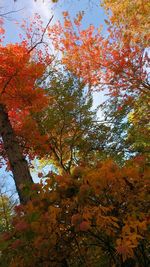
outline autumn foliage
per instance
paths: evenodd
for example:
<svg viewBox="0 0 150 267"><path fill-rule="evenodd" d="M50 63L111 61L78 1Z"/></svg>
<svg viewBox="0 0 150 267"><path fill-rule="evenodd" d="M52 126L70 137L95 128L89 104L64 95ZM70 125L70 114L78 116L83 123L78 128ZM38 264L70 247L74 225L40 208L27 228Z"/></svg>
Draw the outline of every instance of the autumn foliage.
<svg viewBox="0 0 150 267"><path fill-rule="evenodd" d="M131 36L125 36L122 31L122 26L115 28L110 24L108 30L108 36L107 38L103 36L100 29L96 29L92 24L85 30L81 29L82 14L79 14L76 19L72 22L68 13L64 13L64 25L58 24L57 26L50 28L49 36L52 38L55 48L62 52L62 63L75 74L83 79L84 82L89 85L89 89L101 91L107 88L112 95L118 96L132 93L133 94L138 92L147 90L147 86L148 78L144 68L147 57L143 55L143 46L140 44L131 44Z"/></svg>
<svg viewBox="0 0 150 267"><path fill-rule="evenodd" d="M109 258L104 259L107 261L106 266L119 266L124 262L128 262L132 258L133 262L138 262L139 266L143 266L144 261L148 263L148 253L149 219L148 210L149 188L148 166L143 158L137 158L132 161L127 162L122 169L111 160L100 162L96 166L91 169L80 167L78 178L76 178L76 169L69 175L60 176L50 172L48 178L32 186L31 191L25 192L33 197L26 206L20 205L15 207L15 215L13 219L11 231L2 234L1 238L3 238L2 249L5 264L9 262L9 266L30 266L31 262L33 266L60 266L63 261L67 259L68 265L76 266L76 261L90 265L97 266L96 264L100 263L104 255Z"/></svg>
<svg viewBox="0 0 150 267"><path fill-rule="evenodd" d="M2 267L29 267L33 266L62 267L87 267L148 267L150 263L149 255L150 239L150 225L149 204L150 200L149 165L149 122L148 118L149 110L149 54L145 48L148 43L149 37L147 20L149 7L148 1L113 1L105 0L101 2L107 11L111 11L107 25L107 35L103 35L101 29L96 29L92 24L86 29L82 28L83 11L79 13L73 21L67 12L63 12L64 22L50 25L51 18L45 28L38 13L29 25L24 20L20 26L25 32L19 43L3 45L5 34L3 19L0 20L0 32L1 38L0 53L1 57L0 66L0 155L2 159L0 167L7 163L7 170L12 171L13 176L21 203L9 214L9 224L0 230L0 262ZM107 100L101 107L104 113L104 121L97 119L95 110L91 111L93 91L107 91ZM34 183L29 170L37 171L39 183ZM49 43L59 55L59 61L50 52ZM35 167L35 161L47 168L46 172ZM4 217L7 219L6 211L2 205ZM4 226L3 219L0 225Z"/></svg>
<svg viewBox="0 0 150 267"><path fill-rule="evenodd" d="M149 21L150 5L148 0L126 0L121 2L117 0L113 1L114 0L102 0L101 3L105 8L109 15L109 17L112 23L118 26L122 23L124 35L125 34L130 36L132 40L132 42L139 42L146 46L149 44L150 38L149 26Z"/></svg>

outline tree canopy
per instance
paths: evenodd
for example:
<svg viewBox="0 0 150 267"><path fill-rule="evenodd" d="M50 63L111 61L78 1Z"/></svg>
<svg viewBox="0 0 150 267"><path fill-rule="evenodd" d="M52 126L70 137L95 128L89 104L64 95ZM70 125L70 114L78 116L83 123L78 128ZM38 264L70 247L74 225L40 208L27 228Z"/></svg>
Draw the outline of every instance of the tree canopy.
<svg viewBox="0 0 150 267"><path fill-rule="evenodd" d="M126 1L122 2L105 0L101 3L109 14L107 24L107 34L91 25L84 30L82 26L83 12L79 12L73 20L67 11L63 13L64 19L62 23L51 24L52 16L45 27L38 13L30 22L24 20L19 27L24 30L24 34L17 43L5 44L4 17L0 21L0 53L1 57L0 72L0 167L6 167L12 174L18 194L20 203L12 209L13 204L6 193L0 196L0 249L0 263L2 267L29 267L33 266L62 267L84 267L89 266L98 267L146 267L150 265L149 250L150 242L149 235L150 226L149 205L150 201L149 138L149 106L150 92L148 43L149 37L149 30L148 11L150 6L148 1ZM105 103L99 103L98 107L93 107L93 94L96 91L108 94ZM35 165L35 160L46 167L39 170ZM98 109L102 111L103 117L98 117ZM38 171L35 183L33 178Z"/></svg>

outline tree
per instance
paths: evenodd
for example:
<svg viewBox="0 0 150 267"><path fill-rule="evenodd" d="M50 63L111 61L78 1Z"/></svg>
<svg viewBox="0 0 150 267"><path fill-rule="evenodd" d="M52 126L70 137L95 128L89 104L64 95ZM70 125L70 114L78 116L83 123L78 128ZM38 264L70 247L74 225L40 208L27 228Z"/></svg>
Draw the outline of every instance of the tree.
<svg viewBox="0 0 150 267"><path fill-rule="evenodd" d="M124 36L122 30L122 26L115 28L110 24L108 37L103 37L100 31L96 29L91 25L85 30L81 30L82 13L79 13L76 19L72 22L68 14L69 13L64 13L64 24L62 27L59 23L57 26L50 28L49 36L54 40L54 45L57 50L63 53L62 62L67 68L79 77L87 84L91 90L103 90L107 88L111 95L117 95L119 96L144 92L148 95L150 86L149 83L148 74L145 70L145 65L148 60L148 55L143 54L144 49L141 43L130 43L130 35Z"/></svg>
<svg viewBox="0 0 150 267"><path fill-rule="evenodd" d="M36 113L34 117L37 122L42 135L48 135L49 150L45 153L44 157L49 159L51 163L63 171L70 173L71 169L82 162L89 164L92 160L93 157L96 158L96 153L105 149L107 137L107 127L98 123L96 115L96 110L92 110L92 95L86 92L85 84L69 72L65 71L65 74L56 71L51 73L47 81L46 88L47 93L50 97L50 103L43 112Z"/></svg>
<svg viewBox="0 0 150 267"><path fill-rule="evenodd" d="M72 22L68 14L69 13L64 13L64 24L62 27L59 23L50 33L50 37L54 39L54 47L63 53L62 62L67 68L81 78L89 87L89 91L100 90L105 91L107 88L107 93L110 97L108 101L105 104L106 117L109 118L105 125L110 125L113 137L109 139L111 143L109 147L113 153L115 147L120 154L122 153L128 157L136 153L135 149L127 137L128 127L131 126L127 117L132 109L134 110L137 101L144 95L148 100L150 91L149 76L149 54L144 49L142 42L131 42L131 38L130 34L124 35L121 24L117 28L110 24L108 30L109 33L107 38L102 36L102 34L91 25L88 29L82 31L81 27L82 13L79 13L76 19ZM110 113L108 116L108 106L110 109ZM115 152L115 157L118 157Z"/></svg>
<svg viewBox="0 0 150 267"><path fill-rule="evenodd" d="M4 147L14 178L19 197L21 202L26 202L27 200L23 192L23 187L25 183L29 184L33 182L29 170L28 165L23 152L19 138L16 134L17 129L22 127L22 118L29 117L31 112L43 108L44 103L47 101L43 90L36 83L37 79L41 77L48 63L49 59L47 56L41 58L42 51L36 51L36 58L35 53L36 47L43 42L44 31L41 26L42 36L36 35L36 40L33 35L31 46L27 39L18 44L12 44L0 47L1 58L0 71L1 78L0 81L0 129L0 134L2 138ZM30 36L27 31L27 35L30 39L33 31L30 29ZM0 34L4 34L3 29ZM17 119L17 124L13 122Z"/></svg>

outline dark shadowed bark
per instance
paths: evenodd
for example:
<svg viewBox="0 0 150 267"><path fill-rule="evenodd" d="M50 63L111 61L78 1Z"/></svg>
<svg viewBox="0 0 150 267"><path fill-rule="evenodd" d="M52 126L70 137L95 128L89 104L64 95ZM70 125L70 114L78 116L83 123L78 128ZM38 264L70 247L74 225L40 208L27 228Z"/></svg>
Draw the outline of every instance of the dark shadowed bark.
<svg viewBox="0 0 150 267"><path fill-rule="evenodd" d="M21 203L25 203L28 201L28 197L24 195L23 190L23 185L29 184L33 183L32 177L31 177L26 159L25 158L17 140L14 132L8 117L8 115L5 109L4 105L0 104L0 135L2 138L5 150L8 158L15 183L16 187L19 197Z"/></svg>

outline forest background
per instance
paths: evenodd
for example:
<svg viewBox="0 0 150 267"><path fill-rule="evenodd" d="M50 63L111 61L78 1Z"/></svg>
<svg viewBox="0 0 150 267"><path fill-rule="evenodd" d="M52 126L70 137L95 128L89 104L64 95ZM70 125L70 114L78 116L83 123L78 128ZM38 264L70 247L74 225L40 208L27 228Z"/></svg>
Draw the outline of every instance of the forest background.
<svg viewBox="0 0 150 267"><path fill-rule="evenodd" d="M13 6L20 10L22 4L16 1L12 5L11 14L7 13L7 6L1 7L0 22L1 45L0 82L1 87L0 106L0 128L1 142L0 146L2 183L0 208L1 216L0 226L1 236L1 266L32 266L64 266L148 266L150 262L149 247L149 116L149 39L150 35L149 24L150 5L148 1L125 1L121 2L108 0L100 1L75 1L71 4L70 0L56 3L28 1L27 8L13 13ZM11 174L18 194L20 204L16 205L11 181L9 194L7 190L8 175L4 175L5 168ZM39 12L33 15L33 7ZM29 9L30 19L26 14ZM52 8L50 13L48 6Z"/></svg>

